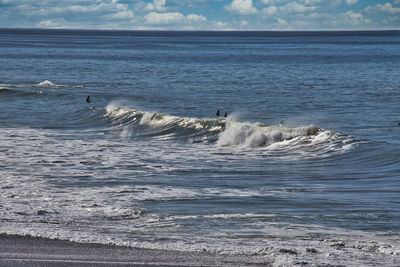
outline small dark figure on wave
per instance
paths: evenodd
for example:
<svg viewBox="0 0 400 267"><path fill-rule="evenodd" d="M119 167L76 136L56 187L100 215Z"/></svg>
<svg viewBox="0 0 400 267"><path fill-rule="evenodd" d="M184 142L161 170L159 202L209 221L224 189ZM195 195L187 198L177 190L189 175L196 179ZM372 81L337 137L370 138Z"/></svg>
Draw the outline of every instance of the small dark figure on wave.
<svg viewBox="0 0 400 267"><path fill-rule="evenodd" d="M90 95L88 97L87 95L86 102L90 103L91 102Z"/></svg>
<svg viewBox="0 0 400 267"><path fill-rule="evenodd" d="M227 112L225 112L224 115L225 119L228 115Z"/></svg>
<svg viewBox="0 0 400 267"><path fill-rule="evenodd" d="M218 109L216 113L216 116L219 117L220 115L220 110Z"/></svg>

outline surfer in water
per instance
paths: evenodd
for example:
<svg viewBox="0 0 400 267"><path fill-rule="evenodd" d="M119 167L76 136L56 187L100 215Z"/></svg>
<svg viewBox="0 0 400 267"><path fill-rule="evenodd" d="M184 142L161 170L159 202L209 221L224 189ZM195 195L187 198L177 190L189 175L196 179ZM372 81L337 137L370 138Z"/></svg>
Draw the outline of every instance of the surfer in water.
<svg viewBox="0 0 400 267"><path fill-rule="evenodd" d="M91 102L90 95L88 97L87 95L86 102L90 103Z"/></svg>
<svg viewBox="0 0 400 267"><path fill-rule="evenodd" d="M220 110L218 109L216 113L216 116L219 117L220 115Z"/></svg>
<svg viewBox="0 0 400 267"><path fill-rule="evenodd" d="M224 115L225 119L228 115L227 112L225 112Z"/></svg>

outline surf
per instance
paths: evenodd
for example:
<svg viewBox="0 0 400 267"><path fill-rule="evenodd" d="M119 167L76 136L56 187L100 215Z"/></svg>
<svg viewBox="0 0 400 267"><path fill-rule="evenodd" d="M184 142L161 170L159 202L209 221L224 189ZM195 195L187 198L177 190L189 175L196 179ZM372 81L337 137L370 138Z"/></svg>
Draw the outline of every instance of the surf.
<svg viewBox="0 0 400 267"><path fill-rule="evenodd" d="M219 132L223 130L225 123L225 118L201 118L181 117L163 113L153 112L130 108L126 106L120 106L113 104L109 104L106 108L106 112L105 117L110 119L114 130L122 130L125 137L144 137L148 136L159 137L164 137L167 139L176 139L189 138L196 142L200 140L206 141L215 138Z"/></svg>
<svg viewBox="0 0 400 267"><path fill-rule="evenodd" d="M235 116L208 118L181 117L164 113L146 111L112 103L106 106L105 118L111 119L112 131L121 137L128 138L155 138L161 140L185 140L195 143L210 143L219 148L224 148L244 150L260 150L286 153L294 153L305 152L311 154L322 154L334 151L344 151L348 149L353 145L350 137L333 132L314 125L298 126L274 125L269 125L258 122L239 121Z"/></svg>

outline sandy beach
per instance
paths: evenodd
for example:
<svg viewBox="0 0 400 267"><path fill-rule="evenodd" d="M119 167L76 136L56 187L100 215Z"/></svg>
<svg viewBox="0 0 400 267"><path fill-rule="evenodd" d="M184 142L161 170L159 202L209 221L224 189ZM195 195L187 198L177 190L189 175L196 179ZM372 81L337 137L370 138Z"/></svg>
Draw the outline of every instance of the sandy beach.
<svg viewBox="0 0 400 267"><path fill-rule="evenodd" d="M249 257L234 256L195 252L179 252L175 251L143 249L97 244L86 244L57 240L46 239L24 236L0 235L0 266L218 266L253 266L257 265L268 266L268 263Z"/></svg>

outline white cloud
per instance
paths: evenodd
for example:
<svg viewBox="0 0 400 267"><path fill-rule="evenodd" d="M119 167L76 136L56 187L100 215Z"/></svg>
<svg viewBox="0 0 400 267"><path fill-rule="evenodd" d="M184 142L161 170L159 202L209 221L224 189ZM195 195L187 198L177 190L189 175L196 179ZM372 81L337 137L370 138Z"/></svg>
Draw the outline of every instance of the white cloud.
<svg viewBox="0 0 400 267"><path fill-rule="evenodd" d="M369 13L373 11L377 11L386 12L393 14L395 14L400 13L400 7L396 7L391 4L392 3L387 2L384 4L378 4L374 6L369 6L364 9L364 11ZM395 4L397 4L397 1L395 1ZM400 4L400 0L398 1Z"/></svg>
<svg viewBox="0 0 400 267"><path fill-rule="evenodd" d="M250 15L255 14L258 12L256 8L253 5L253 4L252 0L233 0L232 3L226 6L225 5L226 10L231 11L229 12L237 13L241 15Z"/></svg>
<svg viewBox="0 0 400 267"><path fill-rule="evenodd" d="M89 14L86 16L93 16L97 14L104 16L115 13L123 11L129 12L129 7L125 4L119 4L115 1L111 2L107 2L107 3L99 1L95 3L92 3L88 5L84 5L86 2L73 1L73 5L58 5L59 4L49 5L51 4L46 5L42 2L38 5L33 5L29 7L29 9L31 12L31 14L37 13L43 16L47 16L51 15L52 16L62 14L69 14L73 13L78 14L80 13L85 14ZM21 8L24 6L18 6ZM27 9L28 7L24 7Z"/></svg>
<svg viewBox="0 0 400 267"><path fill-rule="evenodd" d="M211 25L212 29L219 30L232 30L234 29L230 28L229 23L220 21L212 21Z"/></svg>
<svg viewBox="0 0 400 267"><path fill-rule="evenodd" d="M268 7L263 9L262 12L267 15L274 15L278 10L279 9L275 6L270 6Z"/></svg>
<svg viewBox="0 0 400 267"><path fill-rule="evenodd" d="M278 26L282 26L286 27L288 24L284 19L278 18L277 19L277 24Z"/></svg>
<svg viewBox="0 0 400 267"><path fill-rule="evenodd" d="M390 3L388 2L382 5L383 4L380 4L376 5L377 8L381 11L388 12L392 14L400 13L400 7L392 7L394 6Z"/></svg>
<svg viewBox="0 0 400 267"><path fill-rule="evenodd" d="M116 13L110 14L105 16L105 18L110 19L132 19L134 17L134 13L132 11L128 10L124 11L121 11Z"/></svg>
<svg viewBox="0 0 400 267"><path fill-rule="evenodd" d="M66 9L69 11L80 13L96 12L97 11L101 10L106 6L102 3L100 4L95 4L86 6L80 5L72 5L67 7ZM55 8L58 10L61 11L66 8L64 7Z"/></svg>
<svg viewBox="0 0 400 267"><path fill-rule="evenodd" d="M35 25L38 27L43 28L61 28L62 26L62 25L49 19L50 20L45 20L41 21Z"/></svg>
<svg viewBox="0 0 400 267"><path fill-rule="evenodd" d="M251 30L266 29L364 29L399 28L400 6L400 0L371 0L369 5L360 0L60 0L42 0L38 1L26 0L0 0L1 6L0 17L0 27L40 27L47 28L138 29L169 29L184 30L188 29L205 30L247 29ZM221 21L208 20L212 17L219 17ZM362 10L361 4L365 5Z"/></svg>
<svg viewBox="0 0 400 267"><path fill-rule="evenodd" d="M285 1L286 0L262 0L262 3L268 5L273 5L281 3Z"/></svg>
<svg viewBox="0 0 400 267"><path fill-rule="evenodd" d="M345 0L346 4L349 5L354 5L358 3L358 0Z"/></svg>
<svg viewBox="0 0 400 267"><path fill-rule="evenodd" d="M341 17L342 17L344 24L349 25L357 25L365 23L367 24L370 23L370 20L365 18L364 17L361 13L357 13L351 10L347 11L348 12L343 13Z"/></svg>
<svg viewBox="0 0 400 267"><path fill-rule="evenodd" d="M190 14L186 16L186 19L190 22L194 22L196 23L203 22L207 21L207 18L201 15L194 14Z"/></svg>
<svg viewBox="0 0 400 267"><path fill-rule="evenodd" d="M185 18L186 17L182 14L178 12L171 12L163 13L151 12L144 17L147 23L150 24L168 24L177 23L184 20Z"/></svg>
<svg viewBox="0 0 400 267"><path fill-rule="evenodd" d="M302 29L307 28L307 27L309 24L308 22L301 20L295 20L297 21L293 21L291 24L291 26L292 26L298 29Z"/></svg>
<svg viewBox="0 0 400 267"><path fill-rule="evenodd" d="M166 9L166 0L153 0L153 3L148 3L146 8L151 11L155 10L158 11L165 11Z"/></svg>
<svg viewBox="0 0 400 267"><path fill-rule="evenodd" d="M200 23L208 21L206 20L208 19L204 16L195 14L190 14L186 16L178 12L171 12L163 13L151 12L144 17L148 25L149 24L154 24L158 25L161 24L165 24L184 23L182 22L191 23Z"/></svg>
<svg viewBox="0 0 400 267"><path fill-rule="evenodd" d="M307 6L300 4L296 2L291 2L287 4L283 6L282 5L282 10L284 10L286 12L302 13L314 11L317 7L315 6Z"/></svg>
<svg viewBox="0 0 400 267"><path fill-rule="evenodd" d="M349 10L351 11L348 11L344 14L346 15L353 21L360 21L363 17L364 16L360 13L357 13L353 11Z"/></svg>
<svg viewBox="0 0 400 267"><path fill-rule="evenodd" d="M320 3L325 0L303 0L304 3L308 5L312 5Z"/></svg>

